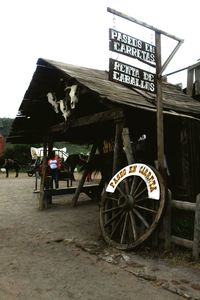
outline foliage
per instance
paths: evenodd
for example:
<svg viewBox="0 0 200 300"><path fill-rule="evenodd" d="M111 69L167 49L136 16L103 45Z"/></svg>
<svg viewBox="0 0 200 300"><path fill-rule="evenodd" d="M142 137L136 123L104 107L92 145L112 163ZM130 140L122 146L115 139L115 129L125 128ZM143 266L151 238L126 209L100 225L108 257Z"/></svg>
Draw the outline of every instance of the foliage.
<svg viewBox="0 0 200 300"><path fill-rule="evenodd" d="M12 158L18 160L19 164L22 166L24 166L31 162L31 157L30 148L33 147L42 147L42 145L40 144L11 144L7 143L4 155L0 159L0 165L2 165L6 157L8 158ZM76 153L82 153L87 154L90 150L90 145L77 145L71 144L64 142L56 142L54 145L55 147L60 148L66 147L67 149L67 153L71 154ZM0 118L0 132L6 139L8 136L14 119L8 118Z"/></svg>
<svg viewBox="0 0 200 300"><path fill-rule="evenodd" d="M3 163L5 158L9 158L17 160L19 162L20 166L26 166L30 161L31 160L30 145L14 145L8 144L7 143L6 148L4 155L1 157L0 164L1 166Z"/></svg>
<svg viewBox="0 0 200 300"><path fill-rule="evenodd" d="M12 144L8 144L7 143L5 152L4 154L0 161L0 165L1 165L5 158L9 158L16 159L19 163L20 165L24 166L28 164L31 160L31 155L30 148L33 147L40 147L43 145L33 144L35 145L25 144L18 144L14 145ZM66 147L67 149L67 153L71 154L74 153L82 153L87 154L90 150L90 146L84 145L76 145L64 143L55 143L54 147L61 148Z"/></svg>
<svg viewBox="0 0 200 300"><path fill-rule="evenodd" d="M0 118L0 133L6 138L9 134L12 124L14 120L15 119L7 118Z"/></svg>
<svg viewBox="0 0 200 300"><path fill-rule="evenodd" d="M180 237L183 238L191 240L193 239L194 225L194 212L177 210L173 209L174 218L172 218L172 234Z"/></svg>
<svg viewBox="0 0 200 300"><path fill-rule="evenodd" d="M61 147L65 147L67 148L67 152L70 154L74 154L79 153L87 154L89 151L90 153L91 145L78 145L65 143L65 145Z"/></svg>

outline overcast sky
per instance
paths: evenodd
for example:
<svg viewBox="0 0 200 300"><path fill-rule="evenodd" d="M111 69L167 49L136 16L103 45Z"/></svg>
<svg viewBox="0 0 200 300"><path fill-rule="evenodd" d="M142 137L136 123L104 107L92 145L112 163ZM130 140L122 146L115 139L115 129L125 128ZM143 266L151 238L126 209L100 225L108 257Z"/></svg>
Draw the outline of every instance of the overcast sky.
<svg viewBox="0 0 200 300"><path fill-rule="evenodd" d="M108 6L112 8L155 27L184 40L183 44L176 54L166 70L166 73L194 64L200 57L200 44L198 32L199 28L199 0L182 1L178 0L170 0L166 1L158 0L80 0L6 0L0 2L0 16L1 62L0 66L1 98L0 117L7 117L14 118L16 114L36 68L36 62L39 57L87 67L108 70L108 61L110 54L108 50L108 27L114 27L118 30L149 42L154 43L154 35L152 31L146 33L144 29L139 28L132 23L115 17L106 11ZM162 49L163 57L168 56L173 49L174 41L168 39L163 42ZM172 83L185 82L185 72L178 76L169 76Z"/></svg>

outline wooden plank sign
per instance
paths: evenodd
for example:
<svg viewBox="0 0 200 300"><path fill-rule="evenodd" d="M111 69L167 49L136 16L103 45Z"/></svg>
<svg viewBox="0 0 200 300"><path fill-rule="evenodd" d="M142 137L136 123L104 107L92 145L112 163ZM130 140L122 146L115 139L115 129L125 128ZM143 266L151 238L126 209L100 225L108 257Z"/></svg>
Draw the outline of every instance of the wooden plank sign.
<svg viewBox="0 0 200 300"><path fill-rule="evenodd" d="M118 31L114 29L109 29L109 50L112 51L125 55L143 62L149 65L154 67L156 66L155 51L155 46L126 34Z"/></svg>
<svg viewBox="0 0 200 300"><path fill-rule="evenodd" d="M110 58L109 61L109 80L112 81L125 85L143 90L147 92L156 93L156 75L147 71L138 68L124 63L117 60L114 60Z"/></svg>

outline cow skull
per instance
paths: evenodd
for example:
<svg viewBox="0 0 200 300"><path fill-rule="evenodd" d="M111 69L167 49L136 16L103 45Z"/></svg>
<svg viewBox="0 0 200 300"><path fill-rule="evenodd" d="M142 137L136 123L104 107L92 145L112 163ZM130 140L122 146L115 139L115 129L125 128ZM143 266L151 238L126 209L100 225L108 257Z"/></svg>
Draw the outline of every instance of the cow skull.
<svg viewBox="0 0 200 300"><path fill-rule="evenodd" d="M53 107L55 112L58 113L60 108L61 113L62 111L62 115L66 121L71 114L71 110L74 109L75 109L76 103L78 103L78 85L73 85L71 86L67 86L64 91L66 91L66 95L64 99L57 100L55 93L49 92L47 94L48 101Z"/></svg>
<svg viewBox="0 0 200 300"><path fill-rule="evenodd" d="M63 100L61 100L59 101L60 105L60 111L61 111L63 116L66 121L67 119L71 114L71 112L67 107L65 99Z"/></svg>
<svg viewBox="0 0 200 300"><path fill-rule="evenodd" d="M48 101L53 107L55 112L58 113L59 113L58 106L59 104L56 97L54 93L48 92L47 95Z"/></svg>
<svg viewBox="0 0 200 300"><path fill-rule="evenodd" d="M71 109L75 109L76 103L78 103L78 95L77 97L78 89L78 85L72 85L71 87L67 87L66 86L65 91L71 90L70 91L68 94L70 98L70 105Z"/></svg>

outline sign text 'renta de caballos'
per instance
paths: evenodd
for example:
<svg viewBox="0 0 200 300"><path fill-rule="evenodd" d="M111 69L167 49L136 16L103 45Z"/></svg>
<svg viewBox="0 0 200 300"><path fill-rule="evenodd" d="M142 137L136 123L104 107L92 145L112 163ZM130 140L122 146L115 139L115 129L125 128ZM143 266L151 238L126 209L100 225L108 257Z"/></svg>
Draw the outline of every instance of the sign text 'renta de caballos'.
<svg viewBox="0 0 200 300"><path fill-rule="evenodd" d="M124 84L125 85L131 86L135 88L141 89L146 91L149 92L155 93L156 91L156 81L155 74L146 71L135 67L124 63L117 60L114 60L110 58L109 63L109 80Z"/></svg>

